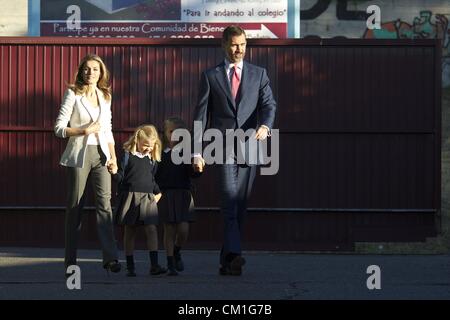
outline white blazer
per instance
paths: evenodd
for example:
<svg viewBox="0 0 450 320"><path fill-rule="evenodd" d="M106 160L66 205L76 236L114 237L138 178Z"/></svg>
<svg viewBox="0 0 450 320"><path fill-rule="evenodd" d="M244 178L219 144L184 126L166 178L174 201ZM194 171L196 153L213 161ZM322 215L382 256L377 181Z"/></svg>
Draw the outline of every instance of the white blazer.
<svg viewBox="0 0 450 320"><path fill-rule="evenodd" d="M72 89L67 89L65 93L58 116L55 123L54 130L56 136L62 138L66 138L66 129L69 123L71 128L87 128L94 120L87 107L89 104L85 95L76 95ZM101 128L98 134L100 147L106 157L106 163L111 157L107 143L114 143L112 131L111 101L106 101L101 90L96 88L99 102L100 112L99 121ZM88 136L71 136L63 153L60 162L61 165L71 167L78 167L82 168L84 166L87 143Z"/></svg>

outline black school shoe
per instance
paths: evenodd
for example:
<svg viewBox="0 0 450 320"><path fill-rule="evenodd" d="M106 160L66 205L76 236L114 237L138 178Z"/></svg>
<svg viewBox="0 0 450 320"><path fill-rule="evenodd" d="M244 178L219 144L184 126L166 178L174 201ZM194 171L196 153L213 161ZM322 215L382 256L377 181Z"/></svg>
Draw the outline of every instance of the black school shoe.
<svg viewBox="0 0 450 320"><path fill-rule="evenodd" d="M174 255L175 269L180 272L183 271L184 271L184 264L182 259L180 253Z"/></svg>
<svg viewBox="0 0 450 320"><path fill-rule="evenodd" d="M127 271L126 276L129 277L136 277L137 275L136 276L134 265L133 267L129 266L127 266Z"/></svg>
<svg viewBox="0 0 450 320"><path fill-rule="evenodd" d="M170 266L167 270L167 275L170 276L177 276L178 274L178 273L175 268L170 268Z"/></svg>
<svg viewBox="0 0 450 320"><path fill-rule="evenodd" d="M164 268L159 265L155 265L150 268L150 275L158 275L163 274L167 272L167 269Z"/></svg>

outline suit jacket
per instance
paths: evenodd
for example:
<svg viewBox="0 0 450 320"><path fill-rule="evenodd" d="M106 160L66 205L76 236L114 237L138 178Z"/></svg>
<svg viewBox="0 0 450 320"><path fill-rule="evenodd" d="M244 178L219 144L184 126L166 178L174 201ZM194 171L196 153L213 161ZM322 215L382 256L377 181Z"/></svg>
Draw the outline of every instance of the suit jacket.
<svg viewBox="0 0 450 320"><path fill-rule="evenodd" d="M61 107L53 129L57 137L66 138L66 129L69 123L71 128L86 128L95 120L91 115L87 106L89 103L84 95L77 95L69 88L65 93ZM100 113L99 121L101 126L101 130L98 134L101 149L106 157L106 162L111 158L108 146L108 143L114 143L114 139L112 134L111 113L111 102L105 101L102 91L96 88L99 101ZM63 153L60 162L61 165L71 167L83 167L85 156L88 136L71 136Z"/></svg>
<svg viewBox="0 0 450 320"><path fill-rule="evenodd" d="M226 76L225 67L225 63L223 62L217 66L202 73L200 85L200 90L198 102L194 115L194 121L201 121L203 132L207 127L219 129L224 133L226 129L236 129L240 128L246 130L251 128L256 129L261 125L266 125L270 130L273 126L275 117L276 105L269 83L269 79L265 69L251 64L244 61L238 95L237 103L233 100L229 81Z"/></svg>

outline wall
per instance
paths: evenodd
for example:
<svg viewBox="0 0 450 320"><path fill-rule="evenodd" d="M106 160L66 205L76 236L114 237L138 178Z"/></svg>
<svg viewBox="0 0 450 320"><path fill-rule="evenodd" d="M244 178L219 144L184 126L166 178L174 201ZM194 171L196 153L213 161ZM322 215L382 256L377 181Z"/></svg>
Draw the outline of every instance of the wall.
<svg viewBox="0 0 450 320"><path fill-rule="evenodd" d="M279 248L351 250L355 241L421 241L436 234L434 220L440 211L440 105L436 99L440 91L440 75L435 58L440 49L434 40L325 40L269 40L255 39L250 41L246 60L266 68L278 106L276 128L280 129L280 170L276 176L257 176L250 202L248 239L256 249L268 241ZM94 52L103 57L112 74L113 102L113 129L118 149L138 124L152 123L160 127L165 118L176 115L190 123L197 97L200 72L222 61L223 55L218 39L188 40L37 38L0 39L0 185L4 187L0 193L0 243L31 240L33 244L53 242L61 245L61 224L50 211L54 210L63 213L66 196L66 171L57 164L67 141L54 137L53 126L66 82L71 81L79 60L89 52ZM216 232L218 215L219 192L213 168L209 167L197 184L196 203L202 210L193 240L200 242L210 241L221 232ZM380 63L387 65L387 72L379 68ZM413 72L421 72L421 78L415 79ZM39 214L40 225L33 223Z"/></svg>
<svg viewBox="0 0 450 320"><path fill-rule="evenodd" d="M301 0L301 33L302 37L314 35L322 37L339 37L375 39L441 39L442 47L442 146L442 237L425 246L410 246L412 252L417 252L425 248L425 252L441 252L450 250L450 100L450 4L448 0L389 0L369 1ZM377 4L381 10L381 23L382 29L372 31L367 29L366 24L367 15L365 11L370 4ZM391 250L406 252L409 248L397 246ZM384 251L390 245L384 245Z"/></svg>
<svg viewBox="0 0 450 320"><path fill-rule="evenodd" d="M364 1L354 1L320 0L301 0L301 37L315 35L326 38L340 36L352 38L399 39L405 38L410 39L442 39L443 71L443 87L450 87L450 5L448 0L404 0ZM368 6L374 4L378 5L381 10L382 30L368 30L366 26L367 15L365 11Z"/></svg>
<svg viewBox="0 0 450 320"><path fill-rule="evenodd" d="M0 18L0 36L27 36L28 30L28 0L16 0L12 1L8 0L0 0L0 7L1 11Z"/></svg>

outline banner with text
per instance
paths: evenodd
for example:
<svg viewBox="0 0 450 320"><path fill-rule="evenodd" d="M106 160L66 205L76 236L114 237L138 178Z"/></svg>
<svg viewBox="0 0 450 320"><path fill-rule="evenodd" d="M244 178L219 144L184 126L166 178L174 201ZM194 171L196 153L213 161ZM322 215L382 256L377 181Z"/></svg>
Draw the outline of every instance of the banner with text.
<svg viewBox="0 0 450 320"><path fill-rule="evenodd" d="M66 0L41 0L41 7L40 32L41 36L97 37L106 38L132 38L136 37L157 38L213 38L220 37L224 28L231 24L237 24L246 30L248 38L287 38L287 0L139 0L84 0L80 1Z"/></svg>

